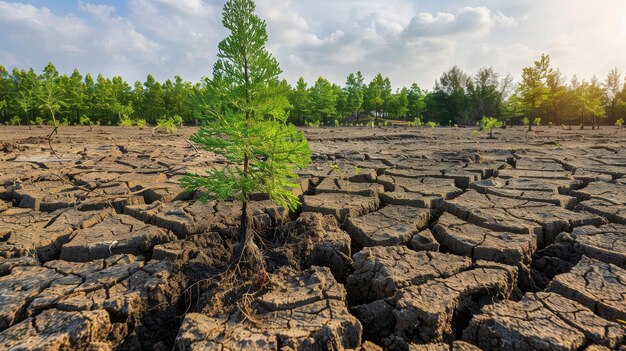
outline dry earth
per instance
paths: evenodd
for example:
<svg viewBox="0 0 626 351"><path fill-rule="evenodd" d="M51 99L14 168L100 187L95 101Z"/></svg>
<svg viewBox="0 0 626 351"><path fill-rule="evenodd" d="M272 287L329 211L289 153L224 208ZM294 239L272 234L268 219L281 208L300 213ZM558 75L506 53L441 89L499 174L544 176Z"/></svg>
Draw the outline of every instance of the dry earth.
<svg viewBox="0 0 626 351"><path fill-rule="evenodd" d="M256 193L252 206L255 229L273 244L264 248L273 285L252 299L247 320L242 312L218 311L205 303L206 294L184 295L186 288L223 270L235 243L232 230L238 224L239 204L231 202L197 202L198 193L185 193L178 185L179 177L224 163L185 141L193 129L187 127L174 136L152 134L148 129L62 127L52 143L60 158L51 155L45 137L49 128L0 127L0 350L343 350L624 350L626 310L626 133L609 127L596 131L571 131L543 128L530 134L521 128L497 130L493 140L465 129L351 128L305 130L313 150L313 165L301 172L297 192L302 198L301 212L292 214Z"/></svg>

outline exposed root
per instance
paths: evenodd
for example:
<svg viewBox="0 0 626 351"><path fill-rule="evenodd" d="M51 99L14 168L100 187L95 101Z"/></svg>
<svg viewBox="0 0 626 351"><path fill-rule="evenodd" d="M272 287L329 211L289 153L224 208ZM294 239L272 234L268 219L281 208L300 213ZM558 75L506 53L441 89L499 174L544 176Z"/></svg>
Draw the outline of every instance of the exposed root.
<svg viewBox="0 0 626 351"><path fill-rule="evenodd" d="M55 151L53 147L52 146L51 141L52 135L56 132L58 135L57 128L58 130L58 126L55 125L54 129L52 131L47 137L47 141L50 149L53 155L59 159L61 158Z"/></svg>

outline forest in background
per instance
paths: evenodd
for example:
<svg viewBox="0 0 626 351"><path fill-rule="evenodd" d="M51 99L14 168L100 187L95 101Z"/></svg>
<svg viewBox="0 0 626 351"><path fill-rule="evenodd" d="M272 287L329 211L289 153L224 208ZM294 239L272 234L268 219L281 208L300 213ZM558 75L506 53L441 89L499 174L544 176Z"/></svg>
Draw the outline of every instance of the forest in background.
<svg viewBox="0 0 626 351"><path fill-rule="evenodd" d="M391 80L380 73L367 82L361 72L351 73L342 86L321 77L307 84L301 77L294 87L289 86L290 121L297 125L348 125L383 124L419 121L450 125L468 126L475 125L486 115L513 124L519 124L525 118L546 125L610 125L626 115L626 82L617 68L613 69L603 81L595 77L588 80L581 80L575 76L568 79L557 69L551 66L549 56L543 55L539 59L523 69L519 83L515 84L511 75L502 76L491 68L482 68L473 74L466 73L456 66L443 73L430 91L415 84L393 90ZM54 115L61 124L102 125L154 125L164 119L173 119L179 124L195 124L194 113L189 100L195 90L206 89L206 77L202 82L194 84L179 77L159 83L149 74L144 82L136 81L132 86L120 76L110 78L99 75L94 79L90 74L83 76L77 69L70 75L60 74L50 62L39 75L32 69L13 68L10 72L0 64L0 124L48 124ZM287 80L279 83L288 86Z"/></svg>

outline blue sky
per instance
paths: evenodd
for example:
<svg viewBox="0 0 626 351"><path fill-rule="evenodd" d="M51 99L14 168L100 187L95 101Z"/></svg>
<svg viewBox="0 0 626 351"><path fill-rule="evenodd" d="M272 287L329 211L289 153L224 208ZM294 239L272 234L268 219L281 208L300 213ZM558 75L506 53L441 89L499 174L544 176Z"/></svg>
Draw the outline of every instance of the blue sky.
<svg viewBox="0 0 626 351"><path fill-rule="evenodd" d="M550 54L553 64L569 78L576 73L580 79L589 79L596 73L601 81L612 67L626 70L626 0L484 0L480 1L394 0L257 0L257 12L268 24L269 48L277 57L287 79L293 83L300 75L310 82L322 75L334 82L343 83L348 73L361 70L368 79L379 72L390 77L395 88L416 82L429 90L441 73L456 64L470 74L482 66L491 66L502 74L511 73L517 80L523 67L529 65L543 53ZM51 60L60 71L69 73L76 67L83 73L120 75L129 81L144 80L149 72L161 81L177 75L194 82L211 73L218 41L227 34L221 26L221 8L225 0L125 0L107 1L85 0L60 0L0 1L0 64L6 67L32 67L39 71Z"/></svg>

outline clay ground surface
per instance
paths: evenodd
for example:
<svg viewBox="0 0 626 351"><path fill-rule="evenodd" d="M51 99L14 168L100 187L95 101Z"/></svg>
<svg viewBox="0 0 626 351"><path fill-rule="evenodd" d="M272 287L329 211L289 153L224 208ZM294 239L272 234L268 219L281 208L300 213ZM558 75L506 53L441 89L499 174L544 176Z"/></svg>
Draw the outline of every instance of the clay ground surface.
<svg viewBox="0 0 626 351"><path fill-rule="evenodd" d="M61 127L51 141L58 158L51 154L46 137L51 127L0 127L0 350L565 350L625 350L626 290L626 132L607 127L593 131L542 127L530 133L521 127L495 130L494 139L459 128L339 128L304 129L312 147L313 164L300 172L295 191L302 203L298 211L291 213L260 194L254 194L250 209L272 283L250 299L244 312L207 305L209 292L187 290L223 271L236 242L233 230L238 224L241 204L231 201L198 202L200 192L187 193L177 185L182 176L225 165L223 160L186 141L195 128L183 128L173 135L119 127Z"/></svg>

